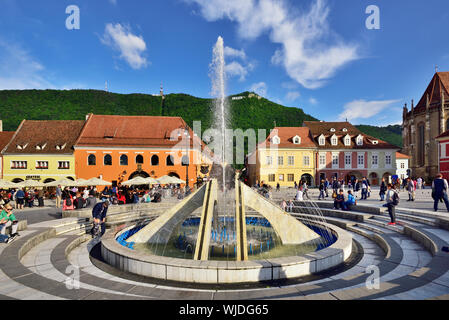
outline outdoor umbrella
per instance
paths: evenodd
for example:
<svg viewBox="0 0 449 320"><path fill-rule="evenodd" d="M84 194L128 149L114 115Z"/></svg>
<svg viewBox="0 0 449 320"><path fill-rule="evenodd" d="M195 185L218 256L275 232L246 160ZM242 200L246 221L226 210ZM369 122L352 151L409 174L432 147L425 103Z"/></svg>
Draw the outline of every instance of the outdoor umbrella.
<svg viewBox="0 0 449 320"><path fill-rule="evenodd" d="M75 183L77 185L75 186L82 187L88 186L88 180L82 179L77 179Z"/></svg>
<svg viewBox="0 0 449 320"><path fill-rule="evenodd" d="M8 189L12 188L16 188L20 187L18 183L17 185L16 183L10 182L6 180L0 179L0 188Z"/></svg>
<svg viewBox="0 0 449 320"><path fill-rule="evenodd" d="M126 181L120 184L128 186L133 186L148 185L149 183L147 179L139 176L127 181Z"/></svg>
<svg viewBox="0 0 449 320"><path fill-rule="evenodd" d="M112 186L112 183L98 178L91 178L86 182L87 184L87 186Z"/></svg>
<svg viewBox="0 0 449 320"><path fill-rule="evenodd" d="M183 180L176 177L171 177L173 185L174 184L184 184L187 182Z"/></svg>
<svg viewBox="0 0 449 320"><path fill-rule="evenodd" d="M152 185L156 184L160 184L160 183L157 179L150 177L149 177L144 180L146 180L146 184Z"/></svg>
<svg viewBox="0 0 449 320"><path fill-rule="evenodd" d="M162 185L170 184L174 183L171 181L173 181L171 177L166 175L166 176L161 177L157 179L158 183Z"/></svg>
<svg viewBox="0 0 449 320"><path fill-rule="evenodd" d="M21 182L17 184L17 187L23 188L36 187L46 187L47 185L41 182L33 180L28 180Z"/></svg>
<svg viewBox="0 0 449 320"><path fill-rule="evenodd" d="M71 180L66 178L64 179L63 179L56 181L45 184L44 186L49 187L57 187L58 185L65 186L75 186L76 184L77 183L73 180Z"/></svg>

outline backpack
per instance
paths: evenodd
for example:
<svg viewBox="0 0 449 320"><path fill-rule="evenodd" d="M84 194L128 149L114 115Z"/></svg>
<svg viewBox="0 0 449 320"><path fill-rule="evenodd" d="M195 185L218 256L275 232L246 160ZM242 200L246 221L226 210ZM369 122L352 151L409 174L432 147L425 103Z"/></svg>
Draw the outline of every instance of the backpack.
<svg viewBox="0 0 449 320"><path fill-rule="evenodd" d="M392 204L396 206L399 204L400 200L399 196L397 192L394 192L392 198Z"/></svg>
<svg viewBox="0 0 449 320"><path fill-rule="evenodd" d="M71 197L68 197L66 200L66 206L70 207L71 205L72 207L72 201Z"/></svg>

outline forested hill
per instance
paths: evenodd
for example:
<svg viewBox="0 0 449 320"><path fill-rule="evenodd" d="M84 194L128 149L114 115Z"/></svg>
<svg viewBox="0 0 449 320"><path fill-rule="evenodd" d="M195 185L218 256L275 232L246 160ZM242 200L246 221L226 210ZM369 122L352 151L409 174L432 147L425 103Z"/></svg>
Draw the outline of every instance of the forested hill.
<svg viewBox="0 0 449 320"><path fill-rule="evenodd" d="M380 127L365 125L357 125L356 127L361 131L369 135L388 142L394 145L402 148L403 144L402 139L402 125L392 125L384 127Z"/></svg>
<svg viewBox="0 0 449 320"><path fill-rule="evenodd" d="M0 92L0 109L4 130L10 131L15 130L23 119L36 120L83 120L88 113L123 115L181 116L191 127L194 121L201 120L203 131L211 126L213 115L213 100L200 98L184 94L170 94L165 96L164 108L162 108L162 97L143 94L119 94L95 90L6 90ZM317 120L304 113L302 109L286 107L256 96L248 99L249 91L236 96L246 97L244 99L234 100L230 99L232 123L232 128L241 128L245 130L249 128L262 129L272 129L275 123L279 126L301 126L304 120Z"/></svg>
<svg viewBox="0 0 449 320"><path fill-rule="evenodd" d="M162 108L162 97L144 94L120 94L96 90L5 90L0 92L0 117L3 121L3 127L5 131L15 131L23 119L36 120L83 120L88 113L103 114L127 115L180 116L192 127L194 121L201 121L203 131L211 126L213 119L213 101L209 99L199 98L184 94L170 94L165 96L164 108ZM244 130L251 128L258 129L272 129L275 125L289 127L302 126L304 120L313 121L317 119L305 113L302 109L283 106L249 92L244 92L230 98L232 125L233 129L240 128ZM360 131L399 146L402 145L400 129L394 127L380 128L368 126L359 126Z"/></svg>

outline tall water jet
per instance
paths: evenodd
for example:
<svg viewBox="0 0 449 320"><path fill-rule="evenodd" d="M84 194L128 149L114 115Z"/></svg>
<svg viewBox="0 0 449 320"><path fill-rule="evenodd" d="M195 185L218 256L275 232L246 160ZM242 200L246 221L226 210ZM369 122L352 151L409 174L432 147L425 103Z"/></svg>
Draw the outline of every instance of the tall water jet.
<svg viewBox="0 0 449 320"><path fill-rule="evenodd" d="M210 66L211 72L210 74L212 82L212 94L215 98L214 103L214 113L215 117L213 127L216 128L215 144L216 148L215 152L217 156L215 160L215 164L222 166L221 177L222 187L224 191L226 187L226 174L225 170L226 156L226 129L229 124L228 103L226 97L226 79L225 68L224 45L223 37L219 36L213 50L213 59Z"/></svg>

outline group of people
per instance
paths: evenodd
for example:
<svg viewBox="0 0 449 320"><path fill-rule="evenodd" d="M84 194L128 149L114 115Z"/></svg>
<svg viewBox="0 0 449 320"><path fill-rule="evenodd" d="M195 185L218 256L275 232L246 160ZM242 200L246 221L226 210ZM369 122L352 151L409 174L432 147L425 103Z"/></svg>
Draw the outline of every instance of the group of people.
<svg viewBox="0 0 449 320"><path fill-rule="evenodd" d="M319 188L319 194L318 201L329 197L329 190L332 190L332 198L336 199L340 192L341 191L345 192L345 184L344 180L338 180L335 176L331 183L327 178L320 181ZM351 195L357 199L360 191L361 195L360 200L364 200L368 199L371 195L371 185L368 179L365 177L361 180L356 179L349 181L347 185L348 193L351 191Z"/></svg>
<svg viewBox="0 0 449 320"><path fill-rule="evenodd" d="M109 204L118 205L144 203L157 203L161 202L163 197L175 197L180 200L191 193L189 186L184 188L179 185L170 185L163 188L162 186L158 185L158 186L144 189L136 188L129 188L125 186L120 186L106 187L100 192L97 191L96 187L91 187L80 190L76 187L72 188L67 187L62 190L60 185L56 189L56 206L60 207L62 200L63 211L70 210L74 210L88 208L93 208L99 200L103 202L108 200Z"/></svg>

